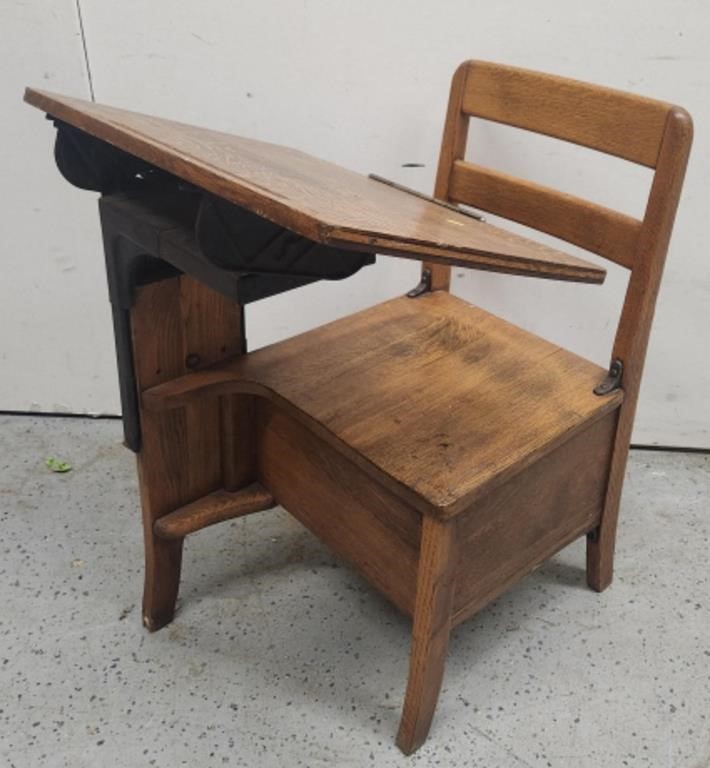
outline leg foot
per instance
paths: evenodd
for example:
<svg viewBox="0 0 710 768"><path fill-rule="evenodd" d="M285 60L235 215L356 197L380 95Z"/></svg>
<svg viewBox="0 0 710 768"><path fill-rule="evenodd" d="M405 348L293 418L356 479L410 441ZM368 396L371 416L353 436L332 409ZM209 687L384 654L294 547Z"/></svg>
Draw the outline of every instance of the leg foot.
<svg viewBox="0 0 710 768"><path fill-rule="evenodd" d="M180 578L183 540L163 541L154 536L152 542L146 544L146 555L143 603L143 624L149 631L154 632L171 622L174 616Z"/></svg>
<svg viewBox="0 0 710 768"><path fill-rule="evenodd" d="M603 525L587 536L587 564L586 569L588 586L598 592L602 592L612 583L613 577L614 556L616 533L616 519L613 524Z"/></svg>
<svg viewBox="0 0 710 768"><path fill-rule="evenodd" d="M587 582L590 588L601 593L612 583L618 519L623 483L628 455L631 429L635 405L633 397L629 399L628 394L622 406L614 444L604 505L598 527L587 536Z"/></svg>

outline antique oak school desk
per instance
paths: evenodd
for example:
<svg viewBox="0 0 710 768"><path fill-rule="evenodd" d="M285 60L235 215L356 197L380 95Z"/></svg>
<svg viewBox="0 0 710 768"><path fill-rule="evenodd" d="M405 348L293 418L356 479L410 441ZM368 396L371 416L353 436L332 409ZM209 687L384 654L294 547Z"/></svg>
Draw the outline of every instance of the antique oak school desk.
<svg viewBox="0 0 710 768"><path fill-rule="evenodd" d="M598 591L611 583L617 515L631 430L653 312L692 137L690 116L670 104L530 71L474 61L461 64L453 78L433 200L362 176L298 151L31 89L24 98L53 118L58 129L55 155L60 171L73 185L98 191L117 352L126 443L137 455L145 541L144 623L153 632L173 620L185 536L206 526L281 504L413 620L410 670L397 744L409 754L427 737L439 693L450 631L569 542L586 535L588 583ZM448 294L450 265L572 281L602 283L603 269L475 219L456 204L471 205L558 237L622 265L630 277L608 371ZM464 160L470 116L525 128L639 163L655 170L642 220ZM343 279L373 261L376 253L422 260L422 282L408 294L257 351L246 352L243 305L321 279Z"/></svg>

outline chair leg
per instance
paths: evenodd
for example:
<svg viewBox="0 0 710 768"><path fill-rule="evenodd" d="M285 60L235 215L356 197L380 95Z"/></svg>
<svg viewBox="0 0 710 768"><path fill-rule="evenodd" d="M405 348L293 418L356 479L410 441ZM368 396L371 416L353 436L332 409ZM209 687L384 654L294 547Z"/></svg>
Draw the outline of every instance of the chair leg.
<svg viewBox="0 0 710 768"><path fill-rule="evenodd" d="M605 501L599 526L587 536L586 565L588 587L598 592L602 592L612 583L613 577L617 527L622 488L628 455L629 437L619 426L617 431L616 442L613 452Z"/></svg>
<svg viewBox="0 0 710 768"><path fill-rule="evenodd" d="M426 516L423 521L414 615L409 675L404 706L397 737L397 745L407 756L422 745L428 734L437 702L442 681L450 631L455 582L454 575L456 565L455 524Z"/></svg>
<svg viewBox="0 0 710 768"><path fill-rule="evenodd" d="M606 512L598 528L587 536L586 561L587 582L589 587L598 592L604 591L613 582L613 574L618 514L618 508L614 513Z"/></svg>

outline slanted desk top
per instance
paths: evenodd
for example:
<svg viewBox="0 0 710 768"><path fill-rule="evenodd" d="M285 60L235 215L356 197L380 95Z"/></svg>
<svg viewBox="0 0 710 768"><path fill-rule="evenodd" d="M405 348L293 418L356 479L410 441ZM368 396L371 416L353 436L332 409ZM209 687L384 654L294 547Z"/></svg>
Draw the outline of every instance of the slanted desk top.
<svg viewBox="0 0 710 768"><path fill-rule="evenodd" d="M174 175L318 243L459 266L583 282L603 283L605 269L396 189L297 150L28 88L24 100L54 117Z"/></svg>

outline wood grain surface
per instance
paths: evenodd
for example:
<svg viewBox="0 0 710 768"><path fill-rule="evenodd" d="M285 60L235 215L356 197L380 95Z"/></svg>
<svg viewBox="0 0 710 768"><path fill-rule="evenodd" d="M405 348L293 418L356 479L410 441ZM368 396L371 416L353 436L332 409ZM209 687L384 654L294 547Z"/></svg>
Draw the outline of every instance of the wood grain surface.
<svg viewBox="0 0 710 768"><path fill-rule="evenodd" d="M567 544L598 526L604 504L612 447L618 416L618 410L606 415L523 471L479 500L470 514L458 516L461 558L457 566L457 584L453 624L457 624L473 615L532 570Z"/></svg>
<svg viewBox="0 0 710 768"><path fill-rule="evenodd" d="M361 574L407 615L413 615L422 523L419 513L344 457L337 450L283 410L264 400L259 400L257 407L258 472L260 481L286 509L339 556L354 565Z"/></svg>
<svg viewBox="0 0 710 768"><path fill-rule="evenodd" d="M175 408L212 396L240 391L265 396L283 405L340 448L358 464L395 489L420 510L448 516L466 508L473 499L563 442L572 434L619 405L624 394L618 390L602 398L592 392L606 373L602 368L442 291L413 298L396 299L221 365L165 383L143 393L143 406L151 411Z"/></svg>
<svg viewBox="0 0 710 768"><path fill-rule="evenodd" d="M449 199L471 205L554 236L610 259L621 266L631 269L642 222L629 216L568 194L535 183L460 160L454 163L450 178Z"/></svg>
<svg viewBox="0 0 710 768"><path fill-rule="evenodd" d="M496 227L482 223L297 150L28 88L25 101L52 115L204 189L244 207L276 223L317 242L447 264L535 276L596 283L604 282L605 269Z"/></svg>
<svg viewBox="0 0 710 768"><path fill-rule="evenodd" d="M453 75L435 186L435 196L443 200L472 206L554 236L630 268L636 253L642 222L584 199L466 161L465 156L471 116L539 133L614 155L651 167L656 167L670 104L592 84L486 61L470 60L462 63ZM432 262L424 265L432 274L432 289L447 289L450 281L450 267Z"/></svg>
<svg viewBox="0 0 710 768"><path fill-rule="evenodd" d="M180 574L182 539L163 539L155 535L154 527L158 519L222 487L219 401L208 402L194 403L182 410L164 414L150 413L142 409L140 413L142 444L137 460L145 545L145 577L143 607L144 623L152 632L172 621ZM226 356L238 354L243 347L243 338L240 307L185 275L143 286L136 290L136 301L131 313L134 364L137 384L139 390L170 380L188 371L187 359L197 357L202 365L210 365Z"/></svg>
<svg viewBox="0 0 710 768"><path fill-rule="evenodd" d="M455 567L458 560L457 521L442 521L432 517L424 516L422 526L422 536L417 577L416 600L413 622L409 673L404 705L397 736L396 743L403 752L408 755L415 751L426 739L433 717L442 683L452 619L452 608L456 585L455 578Z"/></svg>
<svg viewBox="0 0 710 768"><path fill-rule="evenodd" d="M664 102L605 87L558 76L474 59L461 65L465 73L461 110L466 114L544 134L604 152L650 167L656 166L667 114L672 105Z"/></svg>
<svg viewBox="0 0 710 768"><path fill-rule="evenodd" d="M236 491L216 490L158 519L154 525L154 533L162 539L182 539L189 534L215 524L221 522L272 508L275 504L273 496L257 482Z"/></svg>

